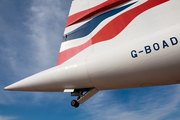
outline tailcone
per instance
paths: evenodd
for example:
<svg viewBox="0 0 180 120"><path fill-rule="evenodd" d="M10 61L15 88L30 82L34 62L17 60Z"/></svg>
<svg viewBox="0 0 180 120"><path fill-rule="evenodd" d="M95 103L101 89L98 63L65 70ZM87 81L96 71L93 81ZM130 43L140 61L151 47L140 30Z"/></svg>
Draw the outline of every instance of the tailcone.
<svg viewBox="0 0 180 120"><path fill-rule="evenodd" d="M8 86L3 89L6 90L13 91L13 89L12 89Z"/></svg>
<svg viewBox="0 0 180 120"><path fill-rule="evenodd" d="M88 75L86 71L86 65L81 62L79 65L77 64L74 65L74 63L66 66L57 66L41 72L24 79L8 86L4 88L4 90L13 91L23 91L42 92L62 92L67 88L73 89L78 88L89 88L94 87L88 77Z"/></svg>
<svg viewBox="0 0 180 120"><path fill-rule="evenodd" d="M24 88L26 88L25 85L22 84L18 82L15 83L10 85L4 88L4 90L13 91L28 91L28 90Z"/></svg>

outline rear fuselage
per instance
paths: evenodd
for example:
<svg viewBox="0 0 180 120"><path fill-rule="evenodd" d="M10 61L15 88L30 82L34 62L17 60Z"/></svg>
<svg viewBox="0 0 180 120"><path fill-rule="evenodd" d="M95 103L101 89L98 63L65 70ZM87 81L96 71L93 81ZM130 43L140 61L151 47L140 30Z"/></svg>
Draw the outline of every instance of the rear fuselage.
<svg viewBox="0 0 180 120"><path fill-rule="evenodd" d="M115 0L82 0L74 0L71 9L64 35L64 41L61 46L57 66L48 70L41 72L7 87L5 89L9 90L30 91L64 91L64 89L95 88L99 90L106 90L130 88L176 84L180 83L180 14L179 16L180 8L180 0L121 0L123 1Z"/></svg>

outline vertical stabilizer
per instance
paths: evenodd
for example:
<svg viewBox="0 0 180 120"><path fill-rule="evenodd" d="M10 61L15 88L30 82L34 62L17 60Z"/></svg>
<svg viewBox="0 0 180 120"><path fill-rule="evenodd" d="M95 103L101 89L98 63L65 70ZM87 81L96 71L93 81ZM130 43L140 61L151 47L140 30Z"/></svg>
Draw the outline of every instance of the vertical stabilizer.
<svg viewBox="0 0 180 120"><path fill-rule="evenodd" d="M90 46L94 43L92 40L91 34L94 29L104 20L116 14L126 8L132 5L133 3L117 10L115 10L110 13L104 14L105 13L112 9L114 9L118 6L122 5L132 0L74 0L72 2L65 30L63 40L60 51L57 63L57 65L59 65L67 61L72 58L79 53Z"/></svg>

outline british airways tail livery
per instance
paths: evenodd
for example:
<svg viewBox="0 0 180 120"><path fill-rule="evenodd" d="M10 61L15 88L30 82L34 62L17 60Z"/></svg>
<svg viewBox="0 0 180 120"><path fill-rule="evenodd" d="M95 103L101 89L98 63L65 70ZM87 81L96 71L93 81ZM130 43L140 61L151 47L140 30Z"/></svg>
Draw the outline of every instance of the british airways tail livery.
<svg viewBox="0 0 180 120"><path fill-rule="evenodd" d="M176 84L180 83L180 14L179 16L180 8L180 0L74 0L72 3L59 54L57 66L31 76L4 88L5 90L22 91L37 91L60 92L71 92L71 96L78 96L76 100L71 101L72 106L77 107L99 91L104 90L108 90L132 88Z"/></svg>

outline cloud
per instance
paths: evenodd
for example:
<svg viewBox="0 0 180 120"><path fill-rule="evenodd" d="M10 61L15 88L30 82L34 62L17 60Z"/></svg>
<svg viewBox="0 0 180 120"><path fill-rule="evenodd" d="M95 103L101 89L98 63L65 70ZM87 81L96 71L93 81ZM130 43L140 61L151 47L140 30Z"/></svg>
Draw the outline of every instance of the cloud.
<svg viewBox="0 0 180 120"><path fill-rule="evenodd" d="M40 71L46 69L47 69L56 65L58 55L60 47L60 42L61 44L63 32L65 28L65 24L68 16L68 9L63 6L66 5L66 7L70 7L70 0L69 0L69 4L67 0L50 0L46 1L38 0L33 0L33 1L29 10L30 14L29 19L24 25L28 26L31 32L28 36L31 41L31 48L33 48L32 53L33 58L31 58L34 62L34 68L29 70L30 71L36 69L35 71ZM33 102L37 103L40 101L44 100L46 97L46 101L55 98L59 99L57 100L63 99L63 96L59 96L58 98L57 93L33 93Z"/></svg>
<svg viewBox="0 0 180 120"><path fill-rule="evenodd" d="M63 9L63 7L65 3L65 1L55 0L41 1L43 0L34 0L30 9L31 14L32 13L30 17L29 15L29 20L26 24L30 29L31 30L31 34L29 36L32 41L34 49L34 58L38 65L44 68L43 66L47 66L45 68L49 67L50 66L56 65L56 63L59 51L61 41L62 41L63 32L65 28L66 18L67 20L68 13L67 9ZM69 6L66 7L70 7L70 3Z"/></svg>
<svg viewBox="0 0 180 120"><path fill-rule="evenodd" d="M15 120L16 118L15 117L11 117L5 116L0 115L0 120Z"/></svg>
<svg viewBox="0 0 180 120"><path fill-rule="evenodd" d="M3 105L11 104L15 103L16 96L15 98L14 94L5 92L4 91L0 91L0 96L1 100L0 98L0 104Z"/></svg>
<svg viewBox="0 0 180 120"><path fill-rule="evenodd" d="M8 6L8 7L3 7L2 11L13 11L13 17L9 14L4 14L0 15L0 21L1 25L0 30L0 39L1 61L2 65L6 65L7 71L11 71L14 76L12 77L19 77L24 78L24 76L28 76L49 68L55 66L57 61L59 51L65 25L68 14L68 7L70 7L71 0L50 0L46 1L38 0L33 0L27 3L25 2L21 2L22 5L17 6L15 2L2 2L5 3L1 6ZM25 6L21 11L17 11L20 9L19 6ZM11 3L13 7L9 7L9 5ZM7 10L4 8L9 8Z"/></svg>
<svg viewBox="0 0 180 120"><path fill-rule="evenodd" d="M171 116L171 114L177 112L179 107L180 102L180 98L179 93L180 92L179 85L176 85L172 86L167 86L151 88L131 89L131 92L126 95L121 97L127 97L126 100L120 99L116 99L116 96L120 94L114 94L115 91L104 91L97 94L94 98L90 100L85 103L85 109L81 108L86 112L86 114L93 116L90 118L84 118L87 120L93 119L114 120L124 119L129 120L138 120L140 119L147 120L151 119L156 120L160 120L169 117L172 119L175 116ZM126 92L126 90L124 91L122 92Z"/></svg>
<svg viewBox="0 0 180 120"><path fill-rule="evenodd" d="M63 102L63 100L71 96L68 94L56 92L24 92L8 91L3 91L3 86L0 85L0 105L8 105L25 104L34 105L38 106L36 105L46 105L54 103L58 103L59 104Z"/></svg>
<svg viewBox="0 0 180 120"><path fill-rule="evenodd" d="M43 100L50 101L55 98L56 100L64 99L63 95L58 97L57 93L37 93L31 92L33 93L19 92L4 92L3 89L6 85L4 85L8 80L9 84L17 81L36 73L54 66L56 65L58 55L65 25L68 14L68 7L70 7L71 0L50 0L46 1L40 0L32 0L29 6L25 6L28 8L24 8L26 12L26 21L20 21L22 26L15 26L26 29L18 29L14 28L6 21L0 18L0 22L4 26L0 27L0 31L4 31L2 32L6 33L2 36L7 46L0 46L0 49L3 54L2 58L4 67L3 68L3 77L0 77L7 81L1 81L0 92L0 104L13 104L21 99L21 103L24 99L24 103L28 100L25 98L30 98L33 104ZM17 18L19 18L18 15L17 13Z"/></svg>

